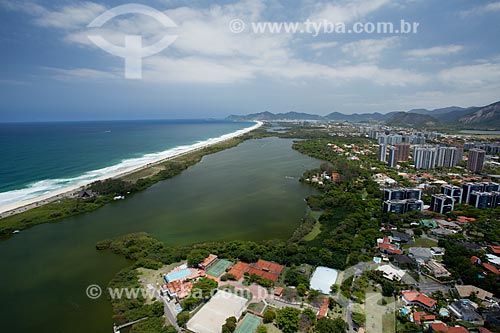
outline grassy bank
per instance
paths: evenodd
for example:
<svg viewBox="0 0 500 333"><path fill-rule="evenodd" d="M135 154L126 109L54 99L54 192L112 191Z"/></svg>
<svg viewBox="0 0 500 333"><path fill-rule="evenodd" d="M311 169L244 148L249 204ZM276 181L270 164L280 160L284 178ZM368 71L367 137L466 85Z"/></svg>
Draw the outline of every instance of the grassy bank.
<svg viewBox="0 0 500 333"><path fill-rule="evenodd" d="M234 147L247 140L269 136L265 128L260 128L247 134L210 146L177 157L116 179L111 179L94 183L89 186L97 196L84 200L73 198L68 198L57 201L11 216L0 219L0 236L7 236L16 230L23 230L39 224L57 222L63 219L94 211L112 201L114 196L120 195L129 196L148 188L156 183L173 177L199 162L204 156L216 153Z"/></svg>

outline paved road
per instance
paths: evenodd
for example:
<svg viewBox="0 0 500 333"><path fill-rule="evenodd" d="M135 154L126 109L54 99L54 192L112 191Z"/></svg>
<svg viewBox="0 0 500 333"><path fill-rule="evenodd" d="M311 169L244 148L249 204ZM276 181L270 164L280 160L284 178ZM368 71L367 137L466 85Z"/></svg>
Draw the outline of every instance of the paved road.
<svg viewBox="0 0 500 333"><path fill-rule="evenodd" d="M162 297L158 290L156 290L156 298L164 303L164 312L165 316L171 324L173 326L174 326L177 331L180 332L182 331L180 327L177 325L176 316L177 315L175 310L173 307L174 300L169 303L163 296Z"/></svg>

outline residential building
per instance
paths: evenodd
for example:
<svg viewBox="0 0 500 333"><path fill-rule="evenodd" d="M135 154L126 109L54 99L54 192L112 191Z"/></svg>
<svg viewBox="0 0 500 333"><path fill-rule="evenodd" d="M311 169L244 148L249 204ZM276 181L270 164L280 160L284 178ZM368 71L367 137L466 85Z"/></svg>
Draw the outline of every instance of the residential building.
<svg viewBox="0 0 500 333"><path fill-rule="evenodd" d="M395 168L397 165L397 148L393 146L391 146L387 149L389 150L388 162L388 166L392 168Z"/></svg>
<svg viewBox="0 0 500 333"><path fill-rule="evenodd" d="M395 145L396 151L395 157L397 162L407 162L409 158L410 146L409 144L397 144Z"/></svg>
<svg viewBox="0 0 500 333"><path fill-rule="evenodd" d="M482 316L478 313L473 305L469 300L465 299L461 299L454 302L448 307L450 310L458 319L466 321L474 324L481 325L484 323Z"/></svg>
<svg viewBox="0 0 500 333"><path fill-rule="evenodd" d="M397 268L390 265L384 265L380 266L375 270L380 271L383 273L383 277L391 281L400 281L406 273L405 271Z"/></svg>
<svg viewBox="0 0 500 333"><path fill-rule="evenodd" d="M461 203L462 201L462 190L460 187L452 185L442 185L440 189L441 194L452 197L455 199L455 203Z"/></svg>
<svg viewBox="0 0 500 333"><path fill-rule="evenodd" d="M436 164L437 156L437 148L430 146L423 146L419 147L415 147L413 156L415 169L431 169L435 168Z"/></svg>
<svg viewBox="0 0 500 333"><path fill-rule="evenodd" d="M500 203L499 200L500 192L478 192L474 191L470 194L469 199L469 204L477 208L482 209L494 208L498 207Z"/></svg>
<svg viewBox="0 0 500 333"><path fill-rule="evenodd" d="M483 190L484 184L480 183L466 183L462 185L462 203L469 204L470 194L474 191L478 192L482 192Z"/></svg>
<svg viewBox="0 0 500 333"><path fill-rule="evenodd" d="M456 166L457 164L461 162L462 158L461 153L462 155L462 150L456 147L439 147L438 149L436 162L436 166L439 167L448 168L452 168Z"/></svg>
<svg viewBox="0 0 500 333"><path fill-rule="evenodd" d="M417 263L422 264L429 262L433 256L432 252L429 248L417 247L410 247L409 250L408 254L410 258L414 259Z"/></svg>
<svg viewBox="0 0 500 333"><path fill-rule="evenodd" d="M199 267L202 269L206 270L210 268L218 259L217 255L211 254L206 258L205 257L204 261L199 264Z"/></svg>
<svg viewBox="0 0 500 333"><path fill-rule="evenodd" d="M451 276L451 273L448 271L446 269L443 265L438 262L434 260L429 260L429 261L426 265L429 270L431 271L432 275L436 277L436 278L447 277Z"/></svg>
<svg viewBox="0 0 500 333"><path fill-rule="evenodd" d="M481 300L491 299L493 296L493 294L489 292L475 286L471 285L456 285L455 288L461 299L462 298L469 298L473 292L475 295L475 297Z"/></svg>
<svg viewBox="0 0 500 333"><path fill-rule="evenodd" d="M481 171L483 168L486 151L479 149L470 149L469 152L467 164L467 169L474 172Z"/></svg>
<svg viewBox="0 0 500 333"><path fill-rule="evenodd" d="M455 199L453 197L445 195L446 194L433 194L431 198L430 210L441 214L445 214L449 212L454 210Z"/></svg>
<svg viewBox="0 0 500 333"><path fill-rule="evenodd" d="M380 144L379 147L378 160L382 162L386 162L387 149L387 145L385 144Z"/></svg>
<svg viewBox="0 0 500 333"><path fill-rule="evenodd" d="M402 294L402 298L405 303L409 305L413 305L420 306L425 309L430 310L435 308L437 303L435 300L422 293L412 290L414 291L404 291L400 294Z"/></svg>

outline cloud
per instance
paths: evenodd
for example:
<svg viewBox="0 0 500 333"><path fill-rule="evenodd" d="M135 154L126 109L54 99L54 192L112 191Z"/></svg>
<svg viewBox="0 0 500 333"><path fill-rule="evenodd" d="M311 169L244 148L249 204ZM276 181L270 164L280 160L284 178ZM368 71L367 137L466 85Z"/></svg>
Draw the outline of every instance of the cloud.
<svg viewBox="0 0 500 333"><path fill-rule="evenodd" d="M461 45L448 45L444 46L439 46L428 48L421 49L417 49L409 50L404 53L412 58L423 58L441 56L445 56L455 54L463 50L465 48Z"/></svg>
<svg viewBox="0 0 500 333"><path fill-rule="evenodd" d="M500 63L496 62L486 62L484 63L471 65L457 66L439 72L438 77L443 82L466 89L470 89L470 87L481 89L485 86L490 85L500 86Z"/></svg>
<svg viewBox="0 0 500 333"><path fill-rule="evenodd" d="M375 39L367 39L351 42L343 45L341 49L344 53L349 55L354 58L361 59L372 62L378 60L381 56L383 52L387 49L394 47L398 45L399 39L398 37L387 37L389 38Z"/></svg>
<svg viewBox="0 0 500 333"><path fill-rule="evenodd" d="M314 50L319 50L336 47L338 44L338 42L333 41L331 42L322 42L310 43L309 46Z"/></svg>
<svg viewBox="0 0 500 333"><path fill-rule="evenodd" d="M493 2L480 6L475 7L469 10L463 11L460 13L462 17L465 17L473 15L478 15L491 12L495 12L500 11L500 1L496 1L498 2Z"/></svg>
<svg viewBox="0 0 500 333"><path fill-rule="evenodd" d="M229 28L229 22L236 17L248 22L262 21L267 8L263 0L244 0L238 2L222 5L211 5L207 7L180 7L164 11L177 25L173 30L178 36L177 40L168 48L155 56L143 59L143 80L147 82L188 82L200 84L231 84L262 78L278 80L322 80L336 85L353 81L361 81L384 86L388 85L395 86L418 85L428 81L426 75L403 69L393 68L385 68L368 63L352 63L347 66L331 66L304 59L301 55L301 48L310 48L320 50L337 46L337 42L327 42L305 43L291 34L273 34L269 33L257 34L248 31L238 34L232 33ZM59 29L65 33L63 41L87 47L100 53L104 53L87 39L88 30L86 26L92 19L106 9L101 5L90 2L84 2L77 5L64 6L51 10L44 8L33 13L35 23L42 26ZM151 44L168 33L173 35L154 20L142 15L129 15L115 18L98 31L105 39L116 45L123 45L124 35L138 34L144 37L144 45ZM349 43L343 46L342 51L366 62L377 60L385 49L396 45L397 37L391 37L375 40L365 40ZM368 14L388 3L388 0L358 0L354 2L335 6L328 4L322 6L329 13L339 12L347 19L356 19ZM109 69L74 68L70 69L51 69L54 78L65 80L69 78L105 80L120 77L120 72L115 68Z"/></svg>
<svg viewBox="0 0 500 333"><path fill-rule="evenodd" d="M389 4L390 4L391 0L356 0L352 1L345 1L333 3L330 2L317 5L315 11L309 18L311 20L317 22L324 20L336 23L347 23L359 20Z"/></svg>

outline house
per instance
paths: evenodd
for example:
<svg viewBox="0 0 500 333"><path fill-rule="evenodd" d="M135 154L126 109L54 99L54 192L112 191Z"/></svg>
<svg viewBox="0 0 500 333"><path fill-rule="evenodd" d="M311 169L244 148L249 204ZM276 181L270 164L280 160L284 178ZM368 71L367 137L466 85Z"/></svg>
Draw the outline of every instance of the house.
<svg viewBox="0 0 500 333"><path fill-rule="evenodd" d="M325 298L319 311L317 315L317 318L320 319L327 316L329 308L329 299L327 298Z"/></svg>
<svg viewBox="0 0 500 333"><path fill-rule="evenodd" d="M431 247L431 252L433 256L441 256L445 254L445 249L440 247Z"/></svg>
<svg viewBox="0 0 500 333"><path fill-rule="evenodd" d="M415 305L420 306L426 310L430 310L435 308L437 302L433 299L424 294L417 291L403 291L402 294L402 298L405 303L411 305Z"/></svg>
<svg viewBox="0 0 500 333"><path fill-rule="evenodd" d="M491 245L487 246L487 250L490 254L499 255L500 255L500 246L496 246Z"/></svg>
<svg viewBox="0 0 500 333"><path fill-rule="evenodd" d="M381 252L386 253L392 255L399 255L403 254L403 251L396 244L392 244L390 239L386 237L382 238L384 239L377 239L377 241L378 247Z"/></svg>
<svg viewBox="0 0 500 333"><path fill-rule="evenodd" d="M451 273L448 271L446 269L443 265L439 263L434 260L430 260L426 265L429 270L431 271L432 275L436 277L436 278L447 277L451 276Z"/></svg>
<svg viewBox="0 0 500 333"><path fill-rule="evenodd" d="M437 237L444 238L450 235L452 235L456 233L456 232L457 231L448 229L440 228L436 228L431 231L431 234Z"/></svg>
<svg viewBox="0 0 500 333"><path fill-rule="evenodd" d="M202 269L206 270L210 268L218 259L217 255L211 254L206 258L205 257L204 261L199 264L199 267Z"/></svg>
<svg viewBox="0 0 500 333"><path fill-rule="evenodd" d="M281 297L283 293L284 289L285 288L279 287L275 289L274 292L274 296L279 297Z"/></svg>
<svg viewBox="0 0 500 333"><path fill-rule="evenodd" d="M500 267L500 257L497 256L492 254L486 254L487 259L489 263L498 267L499 265Z"/></svg>
<svg viewBox="0 0 500 333"><path fill-rule="evenodd" d="M403 254L404 255L394 255L393 258L393 263L399 267L403 267L407 268L411 267L416 266L416 265L415 261L408 256Z"/></svg>
<svg viewBox="0 0 500 333"><path fill-rule="evenodd" d="M475 324L479 325L483 325L484 321L482 317L476 310L472 303L466 299L461 299L454 302L448 307L453 314L459 319Z"/></svg>
<svg viewBox="0 0 500 333"><path fill-rule="evenodd" d="M250 265L248 263L240 262L238 263L232 267L228 273L234 276L236 280L240 280L248 270Z"/></svg>
<svg viewBox="0 0 500 333"><path fill-rule="evenodd" d="M433 321L436 319L435 315L431 315L426 313L427 312L419 311L414 313L413 314L413 320L416 324L421 325L425 322L432 321Z"/></svg>
<svg viewBox="0 0 500 333"><path fill-rule="evenodd" d="M429 326L429 331L432 332L436 332L455 333L467 333L469 332L466 328L461 326L449 327L445 324L441 322L434 322L436 323L431 323Z"/></svg>
<svg viewBox="0 0 500 333"><path fill-rule="evenodd" d="M474 293L477 298L481 300L491 299L493 296L493 294L489 292L475 286L471 285L456 285L455 288L457 292L461 298L469 298L472 293Z"/></svg>
<svg viewBox="0 0 500 333"><path fill-rule="evenodd" d="M383 277L391 281L400 281L402 278L406 273L405 271L394 267L390 265L384 265L380 266L375 270L380 271L383 273Z"/></svg>
<svg viewBox="0 0 500 333"><path fill-rule="evenodd" d="M77 199L84 200L86 200L94 197L95 195L92 190L87 189L85 189L77 193Z"/></svg>
<svg viewBox="0 0 500 333"><path fill-rule="evenodd" d="M462 230L462 227L461 227L457 224L456 223L444 220L436 220L436 221L440 228L448 229L453 230L459 231Z"/></svg>
<svg viewBox="0 0 500 333"><path fill-rule="evenodd" d="M414 241L414 237L404 232L394 231L392 231L392 241L393 241L401 243L409 243Z"/></svg>
<svg viewBox="0 0 500 333"><path fill-rule="evenodd" d="M413 247L409 248L409 257L413 259L418 263L420 264L427 263L432 257L433 256L431 250L428 248L416 247Z"/></svg>

